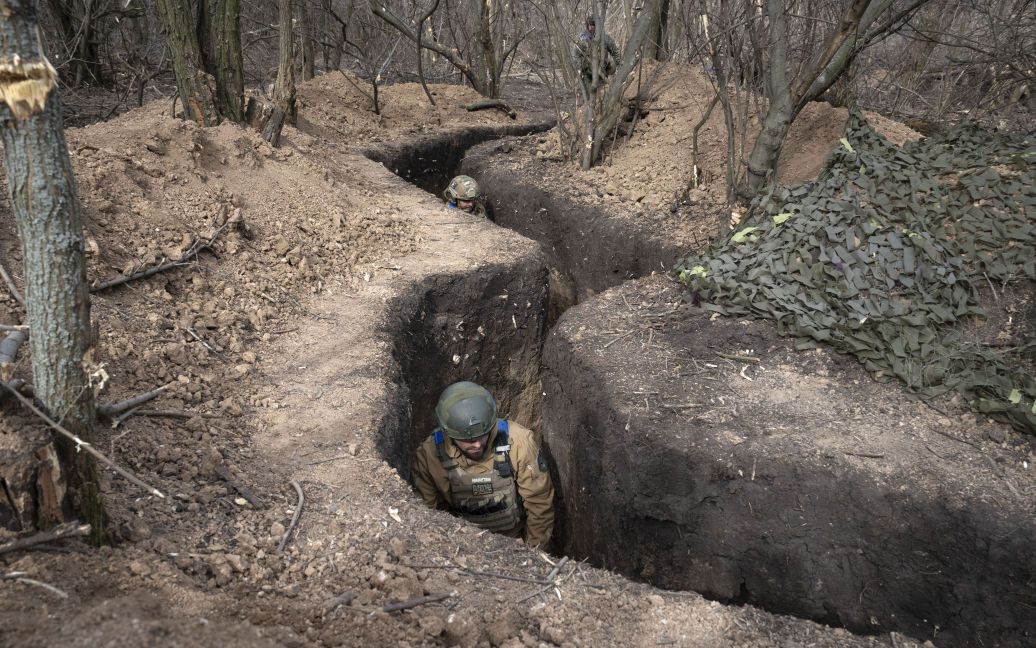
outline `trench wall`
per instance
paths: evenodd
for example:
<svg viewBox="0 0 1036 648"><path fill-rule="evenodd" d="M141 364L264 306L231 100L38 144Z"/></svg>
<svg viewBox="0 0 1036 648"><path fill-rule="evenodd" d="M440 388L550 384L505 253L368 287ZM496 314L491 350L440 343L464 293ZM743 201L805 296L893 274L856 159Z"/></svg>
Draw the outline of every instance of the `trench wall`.
<svg viewBox="0 0 1036 648"><path fill-rule="evenodd" d="M631 221L609 212L604 206L584 205L547 190L493 162L497 157L508 155L497 142L475 146L462 161L459 171L477 178L486 193L494 222L539 242L549 257L551 266L558 269L562 276L558 280L563 292L569 293L572 304L629 279L666 271L687 254L687 250Z"/></svg>
<svg viewBox="0 0 1036 648"><path fill-rule="evenodd" d="M458 168L468 149L482 142L511 135L523 135L545 131L553 127L553 121L533 124L516 124L508 126L476 126L429 137L418 138L414 141L389 143L364 151L365 157L382 164L392 172L438 198L442 198L442 193L452 178L459 173Z"/></svg>
<svg viewBox="0 0 1036 648"><path fill-rule="evenodd" d="M489 389L498 400L499 410L508 417L538 429L540 396L539 366L547 312L547 271L543 255L533 252L509 259L507 263L478 266L467 275L438 275L428 278L391 304L389 311L395 313L393 355L400 368L392 399L398 403L379 426L378 449L405 479L409 479L414 449L435 429L434 406L443 388L458 380L474 380Z"/></svg>
<svg viewBox="0 0 1036 648"><path fill-rule="evenodd" d="M711 321L708 313L692 308L670 321L652 319L646 312L665 312L680 295L671 281L632 282L568 311L550 336L544 350L544 434L556 461L565 516L562 534L569 554L668 589L692 589L712 597L848 627L857 632L897 631L948 646L1036 646L1036 525L1031 488L1016 499L978 451L929 430L939 422L913 413L915 407L889 386L885 401L855 386L873 382L853 364L817 392L784 392L783 383L761 383L781 374L801 383L829 368L781 369L801 356L766 323ZM715 354L740 354L746 345L766 349L761 365L776 367L748 383ZM829 419L805 418L796 400L831 400ZM646 329L626 346L585 323L606 320L611 331ZM871 413L886 411L884 422L851 415L849 406ZM1014 471L1004 478L1030 485ZM949 428L951 437L967 431Z"/></svg>

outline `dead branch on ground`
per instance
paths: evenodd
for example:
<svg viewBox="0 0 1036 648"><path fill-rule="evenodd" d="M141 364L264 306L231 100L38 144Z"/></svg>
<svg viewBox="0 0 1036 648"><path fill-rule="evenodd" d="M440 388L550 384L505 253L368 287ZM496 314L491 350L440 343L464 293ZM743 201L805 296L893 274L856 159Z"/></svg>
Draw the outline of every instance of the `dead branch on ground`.
<svg viewBox="0 0 1036 648"><path fill-rule="evenodd" d="M0 575L0 580L13 580L45 589L62 598L68 598L69 596L66 592L50 584L28 577L26 572L17 571L6 574Z"/></svg>
<svg viewBox="0 0 1036 648"><path fill-rule="evenodd" d="M170 387L172 383L170 383L122 401L110 404L102 404L97 407L97 415L107 418L113 419L119 415L154 399Z"/></svg>
<svg viewBox="0 0 1036 648"><path fill-rule="evenodd" d="M510 119L517 119L517 112L507 104L501 100L495 99L487 99L463 105L466 111L471 112L486 109L495 108L500 110L506 114Z"/></svg>
<svg viewBox="0 0 1036 648"><path fill-rule="evenodd" d="M222 465L216 468L216 473L256 509L262 509L266 507L264 503L250 488L239 481L226 467Z"/></svg>
<svg viewBox="0 0 1036 648"><path fill-rule="evenodd" d="M451 597L451 593L436 593L428 595L414 598L402 602L387 604L381 610L386 613L414 608L426 604L441 601Z"/></svg>
<svg viewBox="0 0 1036 648"><path fill-rule="evenodd" d="M182 256L174 261L168 261L139 272L128 275L122 275L92 287L91 292L99 292L139 279L145 278L170 269L183 266L204 250L210 250L216 240L232 223L237 222L229 218L207 242L198 238Z"/></svg>
<svg viewBox="0 0 1036 648"><path fill-rule="evenodd" d="M283 553L291 534L297 525L300 518L305 500L303 492L301 487L297 481L293 480L290 483L295 490L298 496L298 500L293 517L282 539L277 548L276 552L278 555Z"/></svg>
<svg viewBox="0 0 1036 648"><path fill-rule="evenodd" d="M90 443L83 440L63 427L38 408L27 398L4 382L0 382L1 386L10 393L54 430L72 441L76 444L77 449L83 449L107 466L134 484L161 499L166 498L163 493L140 479L126 469L120 467L105 455L99 451Z"/></svg>
<svg viewBox="0 0 1036 648"><path fill-rule="evenodd" d="M82 524L76 521L61 524L49 530L26 537L17 539L0 546L0 555L7 553L24 550L42 544L62 539L73 537L88 536L91 530L91 524Z"/></svg>
<svg viewBox="0 0 1036 648"><path fill-rule="evenodd" d="M1 260L0 262L0 276L6 284L12 296L20 305L25 306L24 300L12 278L7 271Z"/></svg>

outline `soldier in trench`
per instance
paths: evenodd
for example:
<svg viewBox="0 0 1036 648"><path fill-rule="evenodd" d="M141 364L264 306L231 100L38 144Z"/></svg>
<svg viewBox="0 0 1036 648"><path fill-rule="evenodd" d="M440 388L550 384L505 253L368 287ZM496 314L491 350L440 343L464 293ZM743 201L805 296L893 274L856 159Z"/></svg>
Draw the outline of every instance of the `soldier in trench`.
<svg viewBox="0 0 1036 648"><path fill-rule="evenodd" d="M466 175L460 175L453 178L444 192L444 196L447 202L447 207L451 209L458 209L477 216L487 217L487 212L480 191L479 185L475 179Z"/></svg>
<svg viewBox="0 0 1036 648"><path fill-rule="evenodd" d="M423 500L429 507L449 511L480 527L513 537L522 537L529 546L546 549L552 537L554 520L554 490L546 461L530 430L512 421L497 418L496 402L488 390L474 383L465 381L448 386L441 395L435 410L439 425L417 450L413 470L413 481Z"/></svg>

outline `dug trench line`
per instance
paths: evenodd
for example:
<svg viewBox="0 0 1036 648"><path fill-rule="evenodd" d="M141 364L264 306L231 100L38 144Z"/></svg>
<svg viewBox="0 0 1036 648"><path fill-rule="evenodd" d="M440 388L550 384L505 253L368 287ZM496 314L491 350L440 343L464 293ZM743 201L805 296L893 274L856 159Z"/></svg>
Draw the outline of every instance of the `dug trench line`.
<svg viewBox="0 0 1036 648"><path fill-rule="evenodd" d="M681 253L658 242L665 237L617 221L493 169L493 157L507 152L490 144L462 164L492 195L495 221L540 242L561 285L523 298L540 315L513 323L479 338L469 328L515 315L524 289L472 289L461 278L427 295L396 349L413 412L383 426L382 453L407 477L412 449L429 433L436 394L449 382L466 377L485 381L514 417L538 424L557 471L560 544L566 554L667 589L692 589L721 601L743 603L870 633L897 631L944 645L1026 646L1036 640L1036 519L1036 487L1023 455L991 445L974 417L944 416L908 400L898 386L876 384L852 359L822 352L800 353L767 323L713 319L703 310L682 304L680 287L661 277L632 281L591 299L595 293L670 263ZM418 179L411 164L410 180L439 187L455 170L435 171L434 180ZM529 270L530 284L543 285L542 270Z"/></svg>

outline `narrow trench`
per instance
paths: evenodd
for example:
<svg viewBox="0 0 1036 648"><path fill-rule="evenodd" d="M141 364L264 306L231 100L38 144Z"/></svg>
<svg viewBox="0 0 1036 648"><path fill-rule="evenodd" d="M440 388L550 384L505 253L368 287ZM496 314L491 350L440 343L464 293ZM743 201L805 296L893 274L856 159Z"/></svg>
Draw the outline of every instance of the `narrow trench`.
<svg viewBox="0 0 1036 648"><path fill-rule="evenodd" d="M477 175L484 194L489 194L494 222L539 242L542 259L531 259L526 269L503 271L483 268L466 277L433 277L417 290L417 303L395 309L417 315L404 323L394 354L402 369L401 400L410 406L382 422L378 449L403 478L410 481L413 453L434 427L434 408L441 390L454 381L471 379L492 387L502 413L536 430L540 426L543 395L539 372L543 343L558 318L569 308L600 291L645 274L657 267L652 259L660 254L642 255L640 246L631 243L624 256L601 263L599 272L584 258L577 259L562 248L560 237L580 235L563 228L537 233L521 215L552 210L566 211L584 210L586 220L600 218L593 209L564 204L548 194L536 196L510 194L501 178L498 186L486 168L471 172L464 163L466 154L476 145L512 134L488 129L478 129L442 138L422 141L403 147L367 152L367 156L438 199L451 178L462 172ZM558 491L555 550L564 552L568 544L565 530L585 526L566 523L568 514L562 492ZM512 318L522 305L499 298L516 294L542 305L541 310L518 323ZM464 328L471 323L504 322L504 331L487 331L482 340L473 341ZM605 556L578 556L601 568L612 568ZM455 355L479 358L477 362L456 367ZM627 573L629 579L652 582L642 574ZM661 250L675 260L678 250ZM528 131L543 131L550 125L541 125ZM622 239L627 235L618 232L613 238ZM723 602L744 603L726 597ZM544 448L549 457L550 447L545 442Z"/></svg>
<svg viewBox="0 0 1036 648"><path fill-rule="evenodd" d="M531 260L525 269L480 268L467 276L433 277L417 290L416 302L394 310L417 314L403 323L394 354L401 368L400 401L409 404L382 422L378 445L382 455L409 482L414 451L435 426L434 408L441 390L456 380L472 379L491 387L503 413L535 430L539 429L544 394L540 378L543 344L556 321L567 309L605 289L651 272L660 258L678 258L679 250L660 249L656 242L631 241L627 232L612 232L601 237L624 249L609 259L606 249L592 259L584 258L585 246L576 245L578 255L570 254L565 237L578 237L586 233L563 226L537 232L535 220L522 216L542 212L567 212L565 221L582 223L601 218L595 210L566 203L548 194L530 196L528 192L516 193L503 178L493 175L491 159L480 166L464 159L473 146L508 134L483 130L418 143L386 152L372 152L367 155L411 183L441 199L441 191L458 171L475 174L496 211L496 223L538 242L544 258ZM583 513L568 508L555 463L551 461L557 493L554 550L569 554L572 544L566 534L596 533L593 519L581 520ZM572 555L599 567L618 571L628 578L670 590L675 588L670 574L626 570L612 555ZM743 582L740 591L729 597L701 591L705 598L728 604L745 605L752 599ZM511 320L521 309L519 304L499 297L515 294L543 306L535 315L525 311L523 321ZM502 329L488 330L481 337L468 335L469 325L504 322ZM612 551L637 551L654 563L654 546L614 547ZM834 627L845 627L835 612L812 619ZM473 150L475 156L491 154L492 143ZM852 628L858 632L878 632L869 628ZM544 441L544 449L550 458L551 446ZM657 521L643 519L641 524L649 526ZM457 367L456 356L466 359Z"/></svg>

